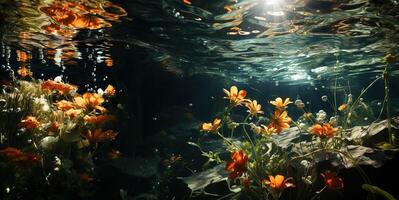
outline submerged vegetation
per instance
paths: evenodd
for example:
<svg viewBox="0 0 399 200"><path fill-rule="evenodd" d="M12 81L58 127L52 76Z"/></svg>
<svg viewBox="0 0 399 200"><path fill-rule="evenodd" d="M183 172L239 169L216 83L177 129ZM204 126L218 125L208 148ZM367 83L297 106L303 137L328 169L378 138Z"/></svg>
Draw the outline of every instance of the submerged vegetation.
<svg viewBox="0 0 399 200"><path fill-rule="evenodd" d="M231 153L230 159L224 164L228 177L229 186L232 193L222 198L255 199L314 199L321 198L325 193L338 192L345 187L345 181L339 174L341 169L354 167L363 179L364 184L363 189L370 192L370 199L378 191L387 199L393 199L391 195L376 186L372 186L369 178L360 166L364 160L364 150L371 151L378 146L382 148L381 144L365 147L366 134L372 130L368 127L360 130L355 138L353 133L357 130L359 118L363 119L361 115L368 112L366 102L360 99L370 86L383 77L378 77L370 85L361 91L360 95L356 98L351 94L346 94L346 101L337 107L336 96L331 103L327 96L323 96L321 100L330 104L333 112L330 116L325 111L321 110L314 114L306 108L302 100L298 98L293 102L288 98L277 98L268 102L274 107L268 118L257 100L249 99L245 90L240 90L235 86L231 86L230 90L223 89L229 104L210 124L206 122L202 124L201 130L210 134L219 136L223 141L227 151ZM384 102L388 118L385 123L388 130L388 136L385 141L390 144L390 150L397 147L393 139L397 130L392 129L392 120L389 114L389 86L387 82L387 68L384 73L386 95ZM296 121L291 118L287 110L293 103L303 113ZM223 165L221 159L215 159L215 154L210 153L202 155L212 155L212 159L217 164ZM240 107L246 109L246 116L239 117L245 113ZM385 57L385 60L393 61L391 57ZM193 184L191 179L187 184ZM379 188L375 190L371 188Z"/></svg>
<svg viewBox="0 0 399 200"><path fill-rule="evenodd" d="M109 142L115 139L118 133L112 129L111 121L117 120L109 109L108 100L115 95L115 89L110 85L101 93L89 93L79 94L77 86L61 82L61 78L57 77L55 80L33 81L18 80L3 86L0 96L0 132L1 136L0 151L2 182L3 189L1 199L73 199L90 197L92 192L90 188L96 177L96 167L94 163L117 158L120 153L112 148Z"/></svg>

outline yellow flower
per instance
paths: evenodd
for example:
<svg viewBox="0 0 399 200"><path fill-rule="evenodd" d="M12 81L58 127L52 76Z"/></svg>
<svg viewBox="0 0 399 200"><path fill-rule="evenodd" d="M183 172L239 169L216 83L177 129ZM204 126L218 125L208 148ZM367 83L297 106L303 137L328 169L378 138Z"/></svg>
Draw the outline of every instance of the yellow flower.
<svg viewBox="0 0 399 200"><path fill-rule="evenodd" d="M235 106L240 105L246 101L245 96L246 98L247 92L244 90L242 90L238 91L238 88L235 86L231 86L230 91L223 89L223 90L226 95L225 99L229 99L232 106Z"/></svg>
<svg viewBox="0 0 399 200"><path fill-rule="evenodd" d="M107 94L109 96L114 96L116 92L115 88L111 85L108 85L106 89L105 90L105 94Z"/></svg>
<svg viewBox="0 0 399 200"><path fill-rule="evenodd" d="M252 129L255 133L265 135L271 135L277 132L277 128L276 130L275 128L271 126L269 127L265 125L261 124L260 126L254 126L256 125L251 126Z"/></svg>
<svg viewBox="0 0 399 200"><path fill-rule="evenodd" d="M347 109L348 108L348 104L343 104L339 106L338 109L339 111L343 111Z"/></svg>
<svg viewBox="0 0 399 200"><path fill-rule="evenodd" d="M78 107L88 109L96 109L102 112L106 111L106 110L101 104L105 101L103 97L96 93L86 93L82 95L84 96L75 96L74 98L74 102Z"/></svg>
<svg viewBox="0 0 399 200"><path fill-rule="evenodd" d="M257 101L256 100L250 101L252 100L248 100L248 102L244 105L248 108L247 112L248 112L253 116L255 116L257 114L264 114L263 110L262 112L261 109L261 105L257 103Z"/></svg>
<svg viewBox="0 0 399 200"><path fill-rule="evenodd" d="M290 98L286 98L284 101L284 103L282 99L282 98L279 97L274 100L276 101L270 101L270 104L274 105L277 109L281 110L285 110L287 106L288 105L292 103L290 100Z"/></svg>
<svg viewBox="0 0 399 200"><path fill-rule="evenodd" d="M288 115L286 111L276 110L274 114L275 115L271 115L270 122L268 127L270 128L274 128L278 134L284 130L289 128L292 120Z"/></svg>
<svg viewBox="0 0 399 200"><path fill-rule="evenodd" d="M217 132L220 127L221 121L221 119L215 118L213 122L214 123L203 123L202 125L202 129L200 130L207 132Z"/></svg>

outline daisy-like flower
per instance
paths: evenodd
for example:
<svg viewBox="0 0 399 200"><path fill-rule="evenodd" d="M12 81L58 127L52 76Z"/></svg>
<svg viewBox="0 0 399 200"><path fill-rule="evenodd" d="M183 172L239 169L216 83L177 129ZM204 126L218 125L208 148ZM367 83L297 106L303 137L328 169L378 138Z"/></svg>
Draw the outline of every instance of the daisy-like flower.
<svg viewBox="0 0 399 200"><path fill-rule="evenodd" d="M259 126L257 126L253 124L251 124L251 128L255 133L263 135L271 135L278 132L277 131L274 127L270 126L272 127L269 127L267 126L262 124Z"/></svg>
<svg viewBox="0 0 399 200"><path fill-rule="evenodd" d="M225 99L229 99L231 105L233 106L237 106L242 104L246 101L245 96L246 98L247 92L244 90L242 90L238 91L238 88L235 86L231 86L230 91L223 89L223 90L226 95Z"/></svg>
<svg viewBox="0 0 399 200"><path fill-rule="evenodd" d="M248 100L245 105L248 109L247 112L248 112L253 116L257 115L258 114L264 114L263 110L262 112L261 109L261 105L256 102L258 101L254 100Z"/></svg>
<svg viewBox="0 0 399 200"><path fill-rule="evenodd" d="M105 101L103 97L100 95L96 93L87 93L89 92L85 93L81 96L75 96L74 99L74 104L81 108L90 110L95 109L96 109L102 112L105 112L106 110L101 104Z"/></svg>
<svg viewBox="0 0 399 200"><path fill-rule="evenodd" d="M105 94L109 96L115 96L116 91L114 87L112 85L108 85L106 89L105 90Z"/></svg>
<svg viewBox="0 0 399 200"><path fill-rule="evenodd" d="M292 183L287 181L291 181L292 179L292 177L288 178L286 178L282 175L277 175L275 176L269 175L269 180L266 179L262 181L271 188L275 189L276 190L282 190L290 187L294 187L296 186Z"/></svg>
<svg viewBox="0 0 399 200"><path fill-rule="evenodd" d="M239 150L241 151L236 151L231 153L231 158L232 160L226 163L226 165L225 169L228 171L230 179L235 179L242 176L247 170L247 166L248 157L245 153L244 150Z"/></svg>
<svg viewBox="0 0 399 200"><path fill-rule="evenodd" d="M281 110L285 110L288 105L292 103L290 100L290 98L286 98L283 102L282 98L279 97L274 100L276 101L270 101L270 104L274 105L277 109Z"/></svg>
<svg viewBox="0 0 399 200"><path fill-rule="evenodd" d="M221 119L215 118L213 122L211 123L203 123L201 127L201 129L202 131L210 133L211 132L217 132L220 127L221 121Z"/></svg>
<svg viewBox="0 0 399 200"><path fill-rule="evenodd" d="M327 123L326 123L322 125L318 124L315 124L311 127L310 127L308 131L313 134L321 137L323 136L327 137L331 137L335 136L336 132L337 132L338 128L334 128L331 124Z"/></svg>
<svg viewBox="0 0 399 200"><path fill-rule="evenodd" d="M270 120L270 122L268 126L270 128L274 128L278 134L284 130L289 128L292 120L288 115L286 111L276 110L274 114L275 115L271 115Z"/></svg>
<svg viewBox="0 0 399 200"><path fill-rule="evenodd" d="M72 85L59 82L57 82L52 80L49 80L42 82L41 86L43 90L52 91L57 91L61 94L67 94L77 90L77 86Z"/></svg>

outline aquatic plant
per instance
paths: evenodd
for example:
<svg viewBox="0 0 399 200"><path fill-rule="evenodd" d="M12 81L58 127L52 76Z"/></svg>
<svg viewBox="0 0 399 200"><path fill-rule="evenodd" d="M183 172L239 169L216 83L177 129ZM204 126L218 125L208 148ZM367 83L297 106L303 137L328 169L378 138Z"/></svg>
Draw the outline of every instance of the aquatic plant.
<svg viewBox="0 0 399 200"><path fill-rule="evenodd" d="M0 170L7 174L1 182L9 190L3 199L40 198L49 195L54 198L63 196L65 192L76 194L77 197L82 198L90 196L91 192L88 188L90 183L96 180L96 171L95 159L104 161L114 159L120 156L120 152L112 147L109 142L115 139L118 134L108 122L117 120L115 116L105 107L109 107L108 100L115 95L115 88L109 85L103 94L93 93L85 93L81 95L77 93L78 87L70 84L61 82L58 78L51 80L39 81L32 78L32 81L16 80L10 85L6 85L0 95L0 139L0 159L2 163ZM45 191L51 192L47 195Z"/></svg>
<svg viewBox="0 0 399 200"><path fill-rule="evenodd" d="M355 167L367 185L371 181L360 167L357 159L352 154L359 155L353 149L354 141L346 139L347 135L351 130L347 122L356 114L355 110L359 109L360 97L354 101L352 95L348 98L347 102L337 107L333 107L334 115L328 120L326 111L321 110L315 114L305 110L302 100L298 99L294 102L298 109L304 112L295 122L288 114L287 107L292 103L289 98L284 99L279 97L268 102L275 108L268 119L263 116L262 106L255 100L248 98L246 90L239 90L235 85L228 90L224 89L225 97L229 102L224 111L217 115L212 123L202 123L201 131L220 137L227 150L231 155L224 168L228 175L228 183L240 186L238 190L230 188L236 198L240 198L241 195L251 196L252 199L290 199L288 193L297 192L296 199L315 199L322 193L332 192L343 189L345 180L338 175L341 167ZM208 165L211 159L216 164L222 162L218 154L207 153L202 150L199 144L189 143L196 146L202 151L202 155L209 158ZM246 116L240 118L237 114L241 108L246 109ZM327 167L319 166L320 161L330 163ZM328 102L328 97L322 97L321 101ZM361 92L360 96L374 83L374 82ZM320 187L316 182L323 182L324 186ZM295 188L291 192L289 188ZM331 106L338 104L334 102ZM229 130L231 134L226 134ZM231 197L232 193L227 195Z"/></svg>

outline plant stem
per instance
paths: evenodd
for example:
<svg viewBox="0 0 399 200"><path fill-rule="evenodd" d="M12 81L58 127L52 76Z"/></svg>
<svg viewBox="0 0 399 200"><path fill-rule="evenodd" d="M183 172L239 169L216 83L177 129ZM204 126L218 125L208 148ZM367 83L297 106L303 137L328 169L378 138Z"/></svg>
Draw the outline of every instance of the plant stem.
<svg viewBox="0 0 399 200"><path fill-rule="evenodd" d="M389 65L388 62L385 66L384 72L383 73L384 81L385 101L387 120L387 126L389 137L389 143L393 145L395 145L395 139L392 131L391 124L390 106L390 102L389 93L390 92L389 87Z"/></svg>

